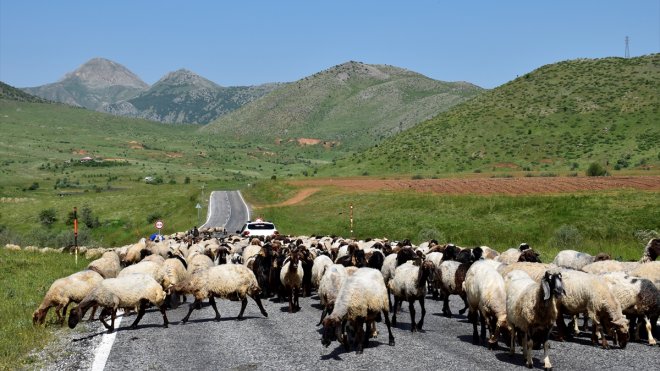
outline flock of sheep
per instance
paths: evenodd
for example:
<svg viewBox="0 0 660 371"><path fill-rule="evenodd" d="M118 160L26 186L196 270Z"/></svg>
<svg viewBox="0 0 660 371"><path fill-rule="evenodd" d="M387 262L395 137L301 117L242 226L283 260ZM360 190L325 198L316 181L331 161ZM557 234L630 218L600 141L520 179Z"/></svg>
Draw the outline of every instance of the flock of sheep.
<svg viewBox="0 0 660 371"><path fill-rule="evenodd" d="M431 241L416 246L406 240L395 243L385 240L354 241L335 237L277 237L264 239L234 237L212 238L209 232L195 238L191 234L179 233L157 243L142 239L135 244L109 250L82 271L54 281L32 318L34 324L43 324L49 309L54 307L59 322L63 324L69 303L79 303L69 312L68 325L73 329L91 308L90 320L100 307L99 320L112 333L118 308L137 312L132 328L136 328L147 307L154 306L160 309L164 327L168 326L167 309L176 307L191 294L192 298L184 324L207 298L218 320L220 316L215 298L242 301L238 319L242 319L249 297L255 302L264 316L268 315L260 299L274 297L289 303L289 312L300 310L298 298L316 291L323 309L318 325L323 325L322 345L329 346L334 339L361 354L369 339L377 336L376 322L385 321L389 346L396 344L391 327L397 325L397 314L404 300L408 302L411 332L422 330L426 313L425 302L428 294L443 301L442 315L452 317L447 301L454 294L465 303L459 314L468 311L468 319L473 325L473 342L493 348L502 340L514 355L517 342L522 346L526 366L532 367L532 349L538 346L544 349L543 368L551 369L547 345L553 329L557 330L556 339L562 340L579 333L578 316L584 314L584 328L591 321L593 342L609 348L608 337L623 349L633 333L636 341L640 340L640 329L644 324L647 344L655 345L654 333L660 310L660 261L655 261L660 251L660 239L650 239L639 262L618 262L603 254L594 256L571 250L560 251L551 264L540 263L538 254L526 244L500 253L484 245L470 249ZM569 331L565 323L565 316L572 318ZM421 310L417 321L416 301Z"/></svg>

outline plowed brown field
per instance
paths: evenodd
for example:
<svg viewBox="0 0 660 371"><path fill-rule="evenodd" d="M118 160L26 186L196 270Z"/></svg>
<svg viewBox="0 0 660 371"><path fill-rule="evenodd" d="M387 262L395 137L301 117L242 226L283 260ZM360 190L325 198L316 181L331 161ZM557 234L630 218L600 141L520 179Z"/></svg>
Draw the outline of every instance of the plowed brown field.
<svg viewBox="0 0 660 371"><path fill-rule="evenodd" d="M333 186L358 191L371 191L380 190L391 191L408 190L444 194L502 194L513 195L570 193L574 192L625 189L660 191L660 176L633 176L627 177L614 176L610 177L531 177L509 178L476 178L407 180L344 178L330 179L313 179L289 182L301 188L327 186Z"/></svg>

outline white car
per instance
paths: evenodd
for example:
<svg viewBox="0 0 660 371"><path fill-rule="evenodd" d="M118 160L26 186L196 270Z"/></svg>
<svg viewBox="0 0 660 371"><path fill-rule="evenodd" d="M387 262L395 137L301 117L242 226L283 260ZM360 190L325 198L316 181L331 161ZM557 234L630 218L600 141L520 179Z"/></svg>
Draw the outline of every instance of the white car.
<svg viewBox="0 0 660 371"><path fill-rule="evenodd" d="M236 232L243 237L262 236L271 236L279 234L279 233L275 226L272 222L264 221L261 219L257 219L254 221L247 221L243 226L241 230Z"/></svg>

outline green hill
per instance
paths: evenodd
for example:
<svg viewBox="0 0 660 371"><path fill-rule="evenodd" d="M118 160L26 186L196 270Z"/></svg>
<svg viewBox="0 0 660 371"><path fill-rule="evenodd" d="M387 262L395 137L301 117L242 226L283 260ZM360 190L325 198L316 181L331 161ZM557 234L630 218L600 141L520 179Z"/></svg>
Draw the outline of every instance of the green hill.
<svg viewBox="0 0 660 371"><path fill-rule="evenodd" d="M271 143L281 140L313 139L304 143L322 142L327 146L340 146L345 150L366 148L404 129L409 128L481 93L483 89L468 83L459 82L453 83L437 81L414 72L395 67L382 65L370 65L357 62L347 62L289 84L260 99L216 120L200 130L205 133L214 133L233 138L246 138L264 143Z"/></svg>
<svg viewBox="0 0 660 371"><path fill-rule="evenodd" d="M372 148L320 171L320 175L360 175L409 174L427 176L457 172L523 171L574 171L583 173L590 163L597 162L611 170L636 168L647 169L658 166L660 159L658 144L660 140L660 53L636 58L581 59L547 65L485 93L399 135L385 140Z"/></svg>
<svg viewBox="0 0 660 371"><path fill-rule="evenodd" d="M39 97L29 94L17 88L11 86L0 81L0 99L11 100L22 102L43 103L47 103L48 101Z"/></svg>

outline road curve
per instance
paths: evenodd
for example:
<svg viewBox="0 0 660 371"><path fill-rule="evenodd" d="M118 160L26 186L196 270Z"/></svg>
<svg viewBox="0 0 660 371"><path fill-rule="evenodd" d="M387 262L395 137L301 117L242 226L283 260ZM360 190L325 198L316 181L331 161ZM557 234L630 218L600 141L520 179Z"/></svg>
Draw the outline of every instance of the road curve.
<svg viewBox="0 0 660 371"><path fill-rule="evenodd" d="M250 210L239 191L212 191L209 197L209 203L207 217L207 221L200 227L223 227L228 233L232 233L241 228L244 223L250 218Z"/></svg>

